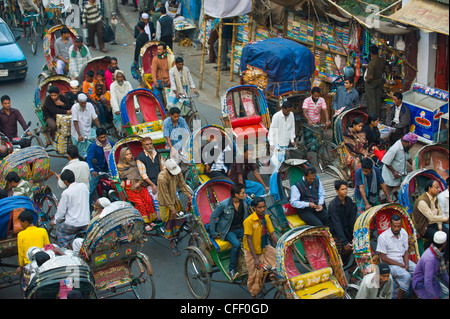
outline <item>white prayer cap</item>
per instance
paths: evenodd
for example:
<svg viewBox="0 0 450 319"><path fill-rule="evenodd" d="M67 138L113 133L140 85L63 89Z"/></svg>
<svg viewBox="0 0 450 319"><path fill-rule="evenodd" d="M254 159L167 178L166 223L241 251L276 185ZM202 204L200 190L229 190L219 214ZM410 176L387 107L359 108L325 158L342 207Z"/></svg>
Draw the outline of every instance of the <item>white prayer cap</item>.
<svg viewBox="0 0 450 319"><path fill-rule="evenodd" d="M143 14L142 12L141 18L144 19L149 19L149 15L148 14L144 12Z"/></svg>
<svg viewBox="0 0 450 319"><path fill-rule="evenodd" d="M78 97L78 102L87 102L87 96L83 93L79 93L77 99Z"/></svg>
<svg viewBox="0 0 450 319"><path fill-rule="evenodd" d="M438 231L434 234L433 238L433 242L437 244L442 244L446 242L447 238L447 236L445 232L441 231Z"/></svg>
<svg viewBox="0 0 450 319"><path fill-rule="evenodd" d="M70 87L79 87L79 82L77 80L74 80L70 81Z"/></svg>
<svg viewBox="0 0 450 319"><path fill-rule="evenodd" d="M98 201L97 199L99 205L103 208L107 207L111 203L109 199L105 197L100 197L102 198L98 198Z"/></svg>

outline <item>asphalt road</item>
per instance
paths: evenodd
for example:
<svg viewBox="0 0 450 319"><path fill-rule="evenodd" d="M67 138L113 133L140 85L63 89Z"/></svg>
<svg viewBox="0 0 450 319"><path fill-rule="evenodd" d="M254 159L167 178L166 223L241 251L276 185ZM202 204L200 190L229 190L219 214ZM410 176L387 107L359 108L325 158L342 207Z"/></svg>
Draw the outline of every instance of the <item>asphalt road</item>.
<svg viewBox="0 0 450 319"><path fill-rule="evenodd" d="M167 299L193 299L188 288L184 275L184 261L187 254L186 249L188 237L178 246L182 256L174 257L170 251L168 242L161 238L150 238L143 247L143 252L149 256L154 272L154 277L156 289L156 298ZM0 95L8 94L11 98L12 107L19 109L27 122L32 120L32 128L39 127L38 119L34 111L33 100L37 85L37 80L45 61L42 46L42 40L38 44L38 51L35 56L31 53L30 46L24 38L18 42L26 56L29 68L26 79L22 81L0 82ZM136 89L139 84L131 77L130 68L134 51L133 37L126 29L119 25L117 34L119 45L107 45L107 55L118 57L119 67L124 70L127 78ZM251 298L248 292L235 285L219 283L212 283L210 298L221 299L247 299ZM199 110L206 118L209 124L220 124L219 115L219 106L206 104L198 100L197 105ZM18 285L0 290L0 299L22 299ZM59 173L67 161L66 159L51 157L50 163L52 171ZM48 179L48 184L53 190L58 199L62 191L56 185L56 177ZM130 299L135 297L130 293L115 298ZM225 280L221 273L215 273L213 278L219 280ZM8 262L17 263L17 258L13 256ZM92 52L92 56L100 56L99 51ZM18 35L22 30L12 31ZM19 125L19 135L23 131ZM193 80L198 83L198 79ZM200 94L205 93L200 90Z"/></svg>

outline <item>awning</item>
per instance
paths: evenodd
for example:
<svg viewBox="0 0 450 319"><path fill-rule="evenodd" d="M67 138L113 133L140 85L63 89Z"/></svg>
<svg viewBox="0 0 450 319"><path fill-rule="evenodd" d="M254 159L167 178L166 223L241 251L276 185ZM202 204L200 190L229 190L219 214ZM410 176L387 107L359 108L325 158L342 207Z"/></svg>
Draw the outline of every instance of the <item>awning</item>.
<svg viewBox="0 0 450 319"><path fill-rule="evenodd" d="M449 6L441 2L426 0L410 0L404 7L392 15L383 17L421 29L426 32L436 32L449 36Z"/></svg>
<svg viewBox="0 0 450 319"><path fill-rule="evenodd" d="M252 0L204 0L204 13L209 16L215 18L223 18L234 17L246 14L252 12L252 7L253 3Z"/></svg>

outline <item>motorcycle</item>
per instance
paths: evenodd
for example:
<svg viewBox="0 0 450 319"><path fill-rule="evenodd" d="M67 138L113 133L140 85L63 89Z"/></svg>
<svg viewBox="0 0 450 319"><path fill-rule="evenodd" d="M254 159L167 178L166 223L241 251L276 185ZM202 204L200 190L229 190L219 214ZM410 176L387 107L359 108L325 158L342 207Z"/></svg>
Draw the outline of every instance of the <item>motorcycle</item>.
<svg viewBox="0 0 450 319"><path fill-rule="evenodd" d="M27 124L28 127L23 133L20 137L15 137L11 140L2 132L0 130L0 145L2 145L6 146L6 152L7 153L3 154L0 149L0 157L3 158L17 150L22 149L28 147L32 145L33 138L37 136L33 135L28 136L28 132L30 131L31 120Z"/></svg>

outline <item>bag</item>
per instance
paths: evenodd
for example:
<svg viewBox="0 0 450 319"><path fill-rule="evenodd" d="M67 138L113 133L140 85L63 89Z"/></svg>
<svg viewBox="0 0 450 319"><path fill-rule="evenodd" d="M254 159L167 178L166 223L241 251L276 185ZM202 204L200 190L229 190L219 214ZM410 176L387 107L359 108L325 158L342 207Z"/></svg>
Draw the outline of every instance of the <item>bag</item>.
<svg viewBox="0 0 450 319"><path fill-rule="evenodd" d="M103 40L106 44L107 43L111 42L115 40L115 36L113 31L111 27L112 26L107 25L103 23L103 27L102 25L103 31Z"/></svg>

